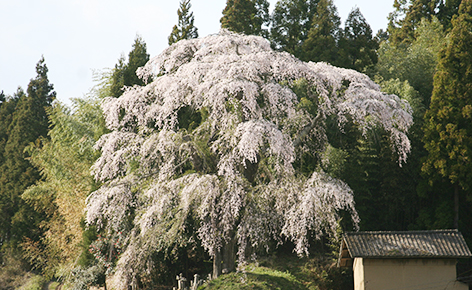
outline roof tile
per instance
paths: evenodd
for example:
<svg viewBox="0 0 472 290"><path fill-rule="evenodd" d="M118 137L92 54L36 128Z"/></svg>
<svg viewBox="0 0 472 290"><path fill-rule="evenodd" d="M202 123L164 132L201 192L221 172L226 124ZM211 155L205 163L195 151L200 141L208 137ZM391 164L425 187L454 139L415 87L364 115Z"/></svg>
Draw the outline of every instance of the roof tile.
<svg viewBox="0 0 472 290"><path fill-rule="evenodd" d="M456 230L435 230L431 231L379 232L349 232L344 235L344 240L350 254L351 258L358 257L381 258L410 258L417 257L452 258L471 257L472 255L461 233Z"/></svg>

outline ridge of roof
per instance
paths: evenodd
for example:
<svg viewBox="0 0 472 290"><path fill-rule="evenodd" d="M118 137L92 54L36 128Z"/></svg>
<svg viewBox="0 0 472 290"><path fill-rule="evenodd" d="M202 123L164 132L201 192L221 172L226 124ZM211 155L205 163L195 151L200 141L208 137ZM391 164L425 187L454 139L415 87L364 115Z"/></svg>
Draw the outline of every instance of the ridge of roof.
<svg viewBox="0 0 472 290"><path fill-rule="evenodd" d="M353 232L355 231L349 232L345 232L344 235L357 235L378 234L414 234L435 233L443 233L441 232L448 233L461 233L456 229L438 229L434 230L423 230L403 231L363 231Z"/></svg>
<svg viewBox="0 0 472 290"><path fill-rule="evenodd" d="M457 230L451 230L406 231L396 231L350 232L345 234L343 239L345 248L348 250L351 257L387 258L411 258L415 257L434 258L454 258L471 257L472 255L461 233Z"/></svg>

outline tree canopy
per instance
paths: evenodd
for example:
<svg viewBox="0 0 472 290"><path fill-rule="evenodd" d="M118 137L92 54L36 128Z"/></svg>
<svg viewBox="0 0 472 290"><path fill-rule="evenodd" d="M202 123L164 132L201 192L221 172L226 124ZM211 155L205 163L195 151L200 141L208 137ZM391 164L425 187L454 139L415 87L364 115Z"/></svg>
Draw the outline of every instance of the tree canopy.
<svg viewBox="0 0 472 290"><path fill-rule="evenodd" d="M267 29L263 27L269 23L269 4L267 0L228 0L223 11L223 15L220 20L221 24L221 28L227 29L234 32L247 34L248 35L254 35L267 36Z"/></svg>
<svg viewBox="0 0 472 290"><path fill-rule="evenodd" d="M292 241L298 254L308 254L309 235L319 238L325 233L335 235L341 211L347 211L356 225L358 221L351 190L348 185L335 177L335 166L327 166L332 155L326 134L326 120L333 117L340 128L352 121L363 134L378 125L386 131L400 163L404 162L410 147L406 133L412 122L410 105L396 96L382 93L379 87L365 75L351 70L337 68L324 63L305 63L287 53L273 51L266 40L259 37L241 35L222 30L220 34L179 43L168 48L137 72L143 78L155 79L143 87L128 88L120 98L107 98L103 104L106 123L111 132L102 136L95 146L103 152L93 167L94 178L105 184L87 198L87 222L112 234L118 232L125 233L128 243L116 266L117 275L125 285L144 278L147 269L153 265L152 252L171 252L173 248L199 241L213 258L215 277L224 269L232 271L236 254L242 261L256 249L267 249L272 241L283 242L284 237ZM321 166L309 168L301 166L307 153Z"/></svg>
<svg viewBox="0 0 472 290"><path fill-rule="evenodd" d="M372 29L362 14L359 8L354 8L349 14L346 20L344 31L343 29L339 45L342 56L340 56L341 60L338 62L344 67L354 69L363 72L368 68L372 68L377 62L378 58L377 54L378 44L372 34Z"/></svg>
<svg viewBox="0 0 472 290"><path fill-rule="evenodd" d="M458 210L458 188L469 190L472 170L471 164L472 132L471 120L472 116L472 29L472 0L463 0L459 10L459 15L452 20L452 30L448 37L447 45L440 52L437 72L434 78L434 88L430 106L425 115L425 133L424 137L425 147L429 153L423 168L432 178L439 176L447 179L455 186L456 196L456 211ZM454 227L458 227L458 217L456 212Z"/></svg>
<svg viewBox="0 0 472 290"><path fill-rule="evenodd" d="M306 61L324 61L334 65L336 65L340 58L339 56L338 41L340 38L340 18L338 15L336 6L333 4L332 0L320 0L317 5L312 21L310 31L309 29L307 40L302 44L303 52L302 59Z"/></svg>
<svg viewBox="0 0 472 290"><path fill-rule="evenodd" d="M301 59L302 54L302 45L308 37L308 33L311 28L314 14L319 0L311 0L307 1L303 0L282 0L277 2L271 17L270 39L272 48L281 51L286 51Z"/></svg>
<svg viewBox="0 0 472 290"><path fill-rule="evenodd" d="M190 12L191 5L189 0L183 0L180 2L180 6L177 12L178 16L178 24L174 26L171 33L168 38L168 42L170 46L171 45L176 42L183 39L187 39L198 38L198 29L194 25L194 19L193 12Z"/></svg>
<svg viewBox="0 0 472 290"><path fill-rule="evenodd" d="M126 63L124 56L121 57L112 72L111 80L110 85L110 94L115 97L119 97L123 93L123 89L125 86L142 85L146 82L139 78L136 74L136 70L140 67L146 64L149 59L149 55L147 51L146 43L144 41L140 36L136 36L134 43L131 50L128 55L128 62Z"/></svg>
<svg viewBox="0 0 472 290"><path fill-rule="evenodd" d="M46 137L49 125L46 111L55 98L56 94L53 90L53 85L49 83L48 70L43 56L36 66L36 77L30 80L26 94L20 88L14 97L2 103L0 108L2 123L0 146L2 156L0 166L0 207L2 212L0 234L4 242L21 243L24 237L37 238L40 233L39 225L44 219L44 214L40 211L36 212L32 207L24 202L20 197L25 189L39 179L39 173L27 160L28 154L23 151L30 142L34 142L41 136Z"/></svg>

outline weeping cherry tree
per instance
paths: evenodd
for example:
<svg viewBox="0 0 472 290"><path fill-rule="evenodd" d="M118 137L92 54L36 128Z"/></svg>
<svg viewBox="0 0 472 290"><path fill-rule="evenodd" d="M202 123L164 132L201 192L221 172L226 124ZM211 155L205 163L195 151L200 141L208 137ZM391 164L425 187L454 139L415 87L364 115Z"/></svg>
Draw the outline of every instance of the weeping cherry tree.
<svg viewBox="0 0 472 290"><path fill-rule="evenodd" d="M183 40L169 47L137 71L143 80L152 80L144 86L127 87L121 97L105 99L102 106L110 133L102 136L95 146L103 152L92 168L94 178L104 184L87 199L87 224L96 226L108 234L125 233L126 241L116 265L116 276L125 286L140 279L153 268L152 253L170 252L173 248L198 241L213 259L213 277L235 269L235 260L243 261L257 249L267 249L273 241L280 244L287 240L294 242L296 254L309 254L309 237L320 238L323 234L335 235L340 211L347 211L356 225L359 219L354 206L353 193L346 183L329 175L318 166L311 172L303 172L296 166L304 154L311 154L319 162L329 162L324 153L329 144L326 132L326 119L335 120L341 131L346 122L352 122L365 134L374 127L380 127L389 133L393 150L397 153L400 166L405 161L411 146L406 134L412 123L411 109L408 103L395 96L382 93L377 85L365 75L352 70L337 68L325 63L302 62L288 53L273 51L265 39L255 36L245 36L223 30L218 34L199 39Z"/></svg>

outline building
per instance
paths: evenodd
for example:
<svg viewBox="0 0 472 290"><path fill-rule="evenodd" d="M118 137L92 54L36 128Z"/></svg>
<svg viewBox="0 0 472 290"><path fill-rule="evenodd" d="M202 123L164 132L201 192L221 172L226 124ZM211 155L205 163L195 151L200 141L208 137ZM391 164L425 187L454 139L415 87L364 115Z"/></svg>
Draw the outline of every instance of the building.
<svg viewBox="0 0 472 290"><path fill-rule="evenodd" d="M468 258L472 255L461 233L456 230L436 230L430 231L380 232L347 232L343 237L338 263L339 267L353 267L354 277L354 289L359 290L430 289L445 289L466 290L470 289L467 285L457 280L456 273L457 258Z"/></svg>

